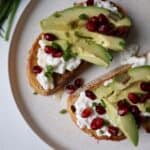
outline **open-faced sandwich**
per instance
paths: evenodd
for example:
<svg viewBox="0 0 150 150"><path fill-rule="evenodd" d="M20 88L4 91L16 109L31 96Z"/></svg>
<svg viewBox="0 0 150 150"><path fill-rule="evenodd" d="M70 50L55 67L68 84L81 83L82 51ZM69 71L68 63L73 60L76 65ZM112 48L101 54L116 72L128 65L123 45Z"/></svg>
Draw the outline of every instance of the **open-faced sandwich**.
<svg viewBox="0 0 150 150"><path fill-rule="evenodd" d="M128 60L124 62L124 65L110 72L102 77L91 82L81 90L69 96L68 101L68 110L72 119L79 128L88 134L98 139L114 140L116 141L121 140L127 137L134 145L138 145L138 137L139 137L138 133L140 125L143 125L147 132L150 132L150 53L146 55L141 57L135 57L128 58Z"/></svg>
<svg viewBox="0 0 150 150"><path fill-rule="evenodd" d="M132 24L130 18L126 15L122 9L115 4L108 1L102 1L96 2L88 0L89 1L73 6L75 7L68 8L62 11L58 11L53 14L47 18L42 20L40 24L42 31L34 43L30 50L27 68L27 73L30 84L36 92L43 95L47 95L52 94L62 87L68 82L75 76L79 73L86 69L89 64L90 63L105 67L109 65L112 60L111 51L120 51L124 50L126 44L125 37L127 36Z"/></svg>

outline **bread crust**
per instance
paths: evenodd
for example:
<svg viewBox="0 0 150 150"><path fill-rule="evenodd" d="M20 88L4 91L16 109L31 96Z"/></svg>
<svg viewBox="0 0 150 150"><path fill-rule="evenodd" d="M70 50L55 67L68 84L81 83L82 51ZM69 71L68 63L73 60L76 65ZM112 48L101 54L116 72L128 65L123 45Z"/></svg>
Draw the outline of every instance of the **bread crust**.
<svg viewBox="0 0 150 150"><path fill-rule="evenodd" d="M84 70L90 66L90 64L88 62L82 61L78 68L70 72L71 71L67 71L62 75L55 73L54 72L53 76L55 87L52 89L45 90L39 83L36 78L36 74L32 71L33 66L37 65L37 55L38 49L40 46L38 42L42 37L42 34L40 34L37 38L33 44L32 48L30 49L29 54L27 65L27 75L29 82L31 86L38 94L44 95L46 95L44 96L53 94L59 90L64 87L64 85L70 81L80 73Z"/></svg>

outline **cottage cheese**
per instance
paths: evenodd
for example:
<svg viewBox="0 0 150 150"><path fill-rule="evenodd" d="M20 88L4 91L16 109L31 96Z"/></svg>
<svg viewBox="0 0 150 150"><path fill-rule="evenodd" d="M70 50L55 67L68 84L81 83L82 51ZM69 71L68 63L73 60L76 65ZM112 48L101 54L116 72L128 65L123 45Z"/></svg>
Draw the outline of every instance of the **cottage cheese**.
<svg viewBox="0 0 150 150"><path fill-rule="evenodd" d="M113 82L113 80L111 79L107 80L102 84L105 86L106 86Z"/></svg>
<svg viewBox="0 0 150 150"><path fill-rule="evenodd" d="M65 61L63 57L56 58L52 57L53 56L44 52L44 47L46 46L45 41L46 40L39 40L39 42L40 48L38 49L37 58L37 64L40 66L44 69L46 68L46 66L50 65L54 68L54 72L60 74L64 74L65 70L72 71L78 67L80 65L81 61L78 57L76 57L72 58L67 61ZM42 73L41 73L37 75L37 79L41 85L44 89L52 88L53 87L54 89L54 84L52 87L51 83L52 85L52 80L49 81L44 75L43 71Z"/></svg>
<svg viewBox="0 0 150 150"><path fill-rule="evenodd" d="M95 4L99 7L101 7L109 10L113 12L117 12L118 10L118 8L112 4L109 0L105 1L99 0L95 0Z"/></svg>
<svg viewBox="0 0 150 150"><path fill-rule="evenodd" d="M148 53L147 56L143 57L145 56L141 57L132 56L128 58L121 63L122 65L127 64L131 64L133 68L138 66L149 65L150 65L150 53Z"/></svg>
<svg viewBox="0 0 150 150"><path fill-rule="evenodd" d="M100 116L101 118L108 119L107 114L102 115L96 114L98 113L94 110L96 109L93 109L93 113L87 118L82 118L81 115L83 110L87 107L92 107L93 101L87 97L86 98L85 92L81 92L79 97L77 101L76 101L74 105L76 109L76 111L77 125L81 128L85 128L85 127L89 129L91 129L90 125L93 119ZM103 130L103 133L104 131L103 135L110 136L110 135L107 130L107 127L103 126L105 127L103 127L100 129L96 130L96 134L99 136L102 135L101 133L100 135L100 130ZM94 103L99 103L99 102L98 98L97 100L94 100Z"/></svg>
<svg viewBox="0 0 150 150"><path fill-rule="evenodd" d="M37 74L36 78L42 87L46 90L50 88L51 89L55 88L54 87L52 79L51 80L50 82L46 76L45 77L43 70L41 73Z"/></svg>

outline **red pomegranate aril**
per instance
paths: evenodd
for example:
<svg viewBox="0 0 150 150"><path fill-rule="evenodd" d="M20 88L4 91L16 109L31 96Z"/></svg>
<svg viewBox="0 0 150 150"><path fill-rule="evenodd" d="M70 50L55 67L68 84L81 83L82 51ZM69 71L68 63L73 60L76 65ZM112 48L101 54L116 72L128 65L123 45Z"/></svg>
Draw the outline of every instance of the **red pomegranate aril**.
<svg viewBox="0 0 150 150"><path fill-rule="evenodd" d="M52 54L53 57L61 57L63 55L63 51L61 50L55 50Z"/></svg>
<svg viewBox="0 0 150 150"><path fill-rule="evenodd" d="M148 92L150 92L150 82L142 82L140 85L141 90Z"/></svg>
<svg viewBox="0 0 150 150"><path fill-rule="evenodd" d="M150 99L150 93L145 93L147 94L143 94L140 99L140 103L144 103L145 102L149 99Z"/></svg>
<svg viewBox="0 0 150 150"><path fill-rule="evenodd" d="M133 105L134 106L130 106L130 110L134 116L139 116L140 112L140 111L137 106Z"/></svg>
<svg viewBox="0 0 150 150"><path fill-rule="evenodd" d="M87 30L93 32L97 31L97 23L93 21L89 21L91 20L87 21L86 26Z"/></svg>
<svg viewBox="0 0 150 150"><path fill-rule="evenodd" d="M119 131L119 128L113 126L109 126L108 128L108 132L113 136L117 136Z"/></svg>
<svg viewBox="0 0 150 150"><path fill-rule="evenodd" d="M57 39L57 37L53 34L49 33L45 33L44 35L44 39L49 41L53 41Z"/></svg>
<svg viewBox="0 0 150 150"><path fill-rule="evenodd" d="M104 120L102 118L98 117L94 119L93 119L91 123L91 129L96 130L101 128L104 124Z"/></svg>
<svg viewBox="0 0 150 150"><path fill-rule="evenodd" d="M105 108L99 104L100 105L96 105L95 109L98 114L101 115L105 114L106 112Z"/></svg>
<svg viewBox="0 0 150 150"><path fill-rule="evenodd" d="M109 34L110 30L109 26L107 25L102 25L98 28L98 32L101 33L105 34Z"/></svg>
<svg viewBox="0 0 150 150"><path fill-rule="evenodd" d="M44 53L51 54L55 49L53 47L49 46L45 46L44 51L46 52Z"/></svg>
<svg viewBox="0 0 150 150"><path fill-rule="evenodd" d="M92 108L88 107L84 109L81 114L82 118L86 118L90 116L91 115L93 111L92 112Z"/></svg>
<svg viewBox="0 0 150 150"><path fill-rule="evenodd" d="M34 74L35 72L37 74L42 72L42 68L40 66L36 65L37 66L33 66L32 70Z"/></svg>
<svg viewBox="0 0 150 150"><path fill-rule="evenodd" d="M122 27L118 27L116 30L116 36L123 37L125 37L126 36L128 32L128 28L123 26Z"/></svg>
<svg viewBox="0 0 150 150"><path fill-rule="evenodd" d="M109 21L105 15L101 14L98 16L98 19L99 25L105 25L109 23Z"/></svg>
<svg viewBox="0 0 150 150"><path fill-rule="evenodd" d="M75 92L76 91L76 87L74 85L70 84L66 86L67 93L71 94Z"/></svg>
<svg viewBox="0 0 150 150"><path fill-rule="evenodd" d="M129 93L128 95L128 99L134 104L138 103L139 101L139 96L138 98L137 94L133 93Z"/></svg>
<svg viewBox="0 0 150 150"><path fill-rule="evenodd" d="M121 105L123 106L119 106L118 109L118 115L122 116L126 115L129 111L128 105Z"/></svg>
<svg viewBox="0 0 150 150"><path fill-rule="evenodd" d="M84 80L81 78L77 78L74 82L75 86L78 88L79 88L84 84Z"/></svg>
<svg viewBox="0 0 150 150"><path fill-rule="evenodd" d="M87 0L86 2L87 6L91 6L94 5L94 0Z"/></svg>
<svg viewBox="0 0 150 150"><path fill-rule="evenodd" d="M96 95L91 91L90 90L86 90L85 93L86 96L92 100L95 100L96 99Z"/></svg>

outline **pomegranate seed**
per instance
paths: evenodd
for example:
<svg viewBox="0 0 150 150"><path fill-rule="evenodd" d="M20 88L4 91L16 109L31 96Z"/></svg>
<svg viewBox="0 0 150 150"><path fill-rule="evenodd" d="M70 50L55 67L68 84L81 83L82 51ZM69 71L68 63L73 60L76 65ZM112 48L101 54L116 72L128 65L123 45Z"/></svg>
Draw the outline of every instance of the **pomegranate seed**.
<svg viewBox="0 0 150 150"><path fill-rule="evenodd" d="M53 47L49 46L45 46L44 51L46 52L44 53L51 54L55 49Z"/></svg>
<svg viewBox="0 0 150 150"><path fill-rule="evenodd" d="M133 105L134 106L130 106L130 110L134 116L139 116L140 112L139 108L137 106Z"/></svg>
<svg viewBox="0 0 150 150"><path fill-rule="evenodd" d="M105 25L109 23L109 22L106 16L102 14L101 13L98 17L99 25Z"/></svg>
<svg viewBox="0 0 150 150"><path fill-rule="evenodd" d="M134 93L129 93L128 95L128 99L134 104L138 103L139 101L139 97Z"/></svg>
<svg viewBox="0 0 150 150"><path fill-rule="evenodd" d="M127 101L125 99L123 100L118 101L117 106L120 107L125 106L123 105L128 105Z"/></svg>
<svg viewBox="0 0 150 150"><path fill-rule="evenodd" d="M63 55L63 51L61 50L55 50L54 52L53 50L52 56L55 57L61 57Z"/></svg>
<svg viewBox="0 0 150 150"><path fill-rule="evenodd" d="M86 96L92 100L95 100L96 99L96 95L91 91L90 90L86 90L85 93Z"/></svg>
<svg viewBox="0 0 150 150"><path fill-rule="evenodd" d="M87 0L86 2L87 6L91 6L94 5L94 0Z"/></svg>
<svg viewBox="0 0 150 150"><path fill-rule="evenodd" d="M93 112L91 108L88 107L84 109L81 114L82 117L85 118L89 117L92 113Z"/></svg>
<svg viewBox="0 0 150 150"><path fill-rule="evenodd" d="M118 27L116 30L116 36L123 37L125 37L126 36L128 32L128 28L123 26L122 27Z"/></svg>
<svg viewBox="0 0 150 150"><path fill-rule="evenodd" d="M117 136L119 131L119 128L113 126L109 126L108 128L108 132L113 136Z"/></svg>
<svg viewBox="0 0 150 150"><path fill-rule="evenodd" d="M110 30L109 26L107 25L102 25L98 28L98 32L101 33L105 34L109 34Z"/></svg>
<svg viewBox="0 0 150 150"><path fill-rule="evenodd" d="M45 33L44 35L44 39L49 41L53 41L57 39L57 37L53 34L49 33Z"/></svg>
<svg viewBox="0 0 150 150"><path fill-rule="evenodd" d="M36 73L37 74L42 72L42 68L39 66L37 65L32 68L33 73Z"/></svg>
<svg viewBox="0 0 150 150"><path fill-rule="evenodd" d="M97 30L97 26L96 22L92 21L88 20L90 21L87 21L86 26L87 30L91 31L92 32L98 31Z"/></svg>
<svg viewBox="0 0 150 150"><path fill-rule="evenodd" d="M70 84L66 86L67 93L71 94L75 92L76 91L76 87L74 85Z"/></svg>
<svg viewBox="0 0 150 150"><path fill-rule="evenodd" d="M127 114L129 110L128 105L124 103L124 104L123 103L122 104L118 104L118 115L123 116ZM121 102L120 102L121 103Z"/></svg>
<svg viewBox="0 0 150 150"><path fill-rule="evenodd" d="M150 92L150 82L142 82L140 85L141 90L145 91Z"/></svg>
<svg viewBox="0 0 150 150"><path fill-rule="evenodd" d="M79 88L83 85L84 81L82 78L77 78L74 83L77 88Z"/></svg>
<svg viewBox="0 0 150 150"><path fill-rule="evenodd" d="M94 119L93 119L91 123L91 129L95 130L99 129L103 126L104 122L104 120L102 118L98 117Z"/></svg>
<svg viewBox="0 0 150 150"><path fill-rule="evenodd" d="M106 112L105 108L99 104L98 106L97 104L95 108L97 113L101 115L105 114Z"/></svg>
<svg viewBox="0 0 150 150"><path fill-rule="evenodd" d="M143 103L147 101L149 98L150 100L150 93L148 93L143 95L142 95L140 99L140 102Z"/></svg>

